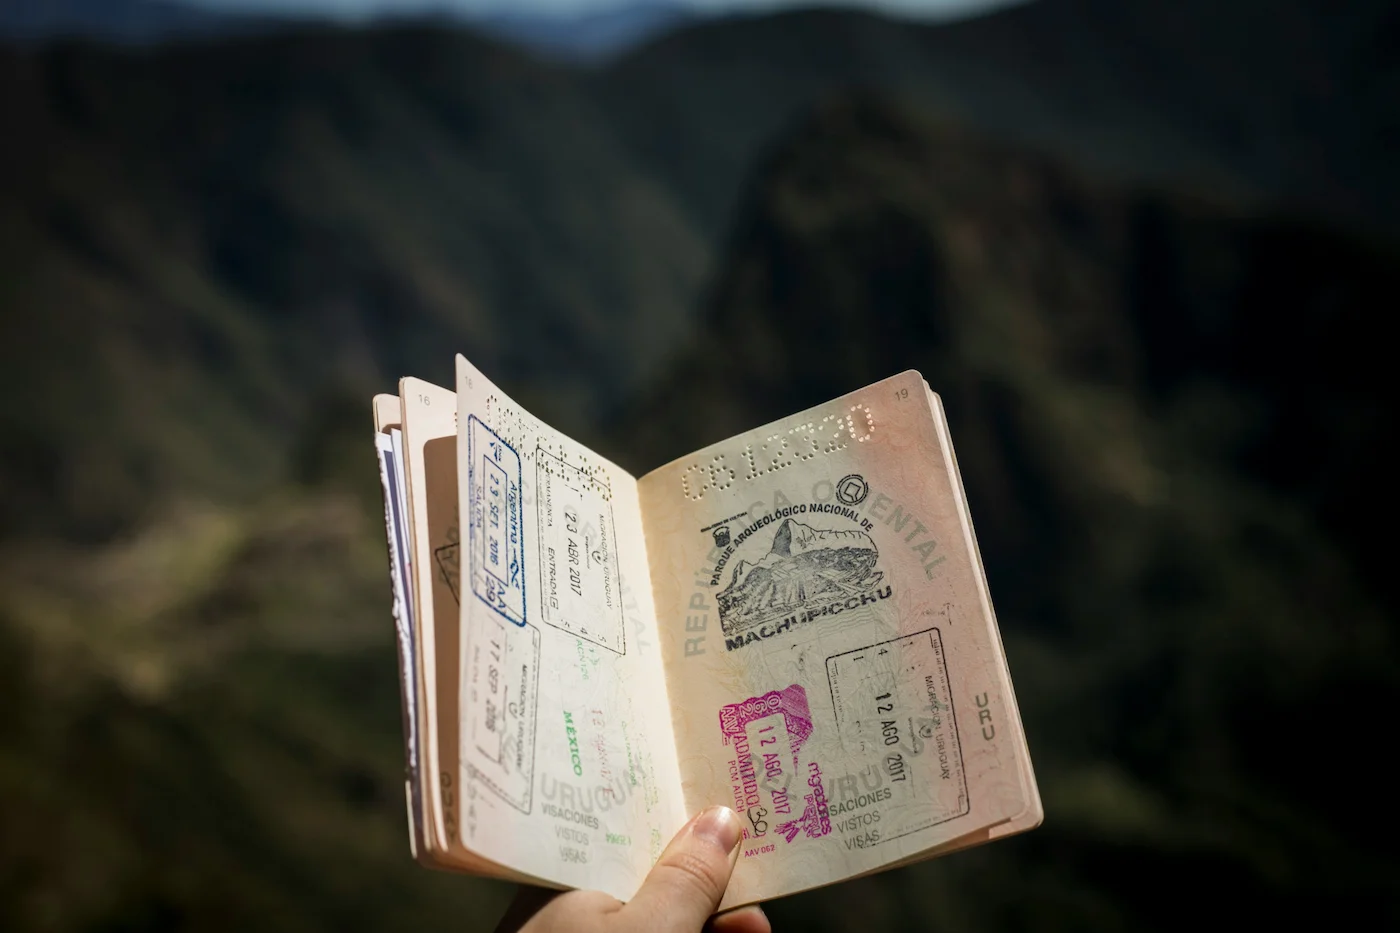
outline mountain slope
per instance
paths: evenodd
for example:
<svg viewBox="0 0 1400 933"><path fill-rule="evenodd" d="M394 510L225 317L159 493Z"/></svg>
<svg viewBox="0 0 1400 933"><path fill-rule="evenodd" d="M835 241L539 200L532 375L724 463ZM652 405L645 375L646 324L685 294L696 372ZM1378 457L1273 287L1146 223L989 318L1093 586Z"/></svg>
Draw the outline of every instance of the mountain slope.
<svg viewBox="0 0 1400 933"><path fill-rule="evenodd" d="M1397 425L1372 298L1400 286L1394 251L1283 217L1247 217L1219 205L1095 183L1053 162L989 143L876 95L831 101L775 149L745 193L723 271L709 295L703 333L618 429L637 464L659 462L907 368L919 368L945 403L1044 796L1047 825L1023 840L773 905L774 923L842 930L869 918L853 905L892 904L888 923L956 921L961 928L1175 929L1193 909L1162 902L1160 890L1188 887L1202 897L1284 923L1356 902L1394 918L1400 908L1382 880L1397 868L1385 845L1395 820L1318 791L1318 775L1297 757L1367 743L1365 724L1347 724L1343 708L1358 697L1383 709L1400 700L1393 598L1377 548L1396 519L1394 506L1374 492Z"/></svg>
<svg viewBox="0 0 1400 933"><path fill-rule="evenodd" d="M699 12L690 7L665 0L635 0L610 8L573 14L503 9L477 18L469 23L472 27L498 39L509 42L547 57L565 61L588 62L601 61L680 28L698 18Z"/></svg>
<svg viewBox="0 0 1400 933"><path fill-rule="evenodd" d="M700 24L639 50L599 76L601 91L619 113L632 144L681 192L706 231L722 230L742 173L755 153L802 109L833 91L854 85L895 91L988 136L1052 152L1094 174L1191 190L1207 190L1245 202L1281 202L1351 222L1400 233L1400 185L1388 167L1400 119L1393 92L1400 65L1393 53L1400 22L1393 4L1371 0L1340 6L1320 0L1248 0L1223 6L1205 0L1040 0L966 21L924 27L861 13L823 9Z"/></svg>
<svg viewBox="0 0 1400 933"><path fill-rule="evenodd" d="M614 139L569 75L465 34L405 30L376 33L313 32L238 44L137 55L79 47L0 52L0 115L25 144L0 151L0 272L6 397L2 511L7 532L62 520L97 533L138 516L150 494L224 494L256 487L285 469L289 442L315 431L317 402L366 397L406 372L449 382L452 353L460 350L568 425L619 399L647 369L650 347L670 345L682 332L708 251L671 201Z"/></svg>
<svg viewBox="0 0 1400 933"><path fill-rule="evenodd" d="M1397 515L1384 482L1397 427L1382 310L1400 286L1394 244L1271 209L1272 199L1305 202L1328 171L1384 218L1393 178L1364 171L1384 140L1386 74L1360 54L1390 34L1379 16L1328 38L1316 74L1349 50L1338 91L1305 100L1280 68L1297 49L1266 34L1307 6L1282 5L1221 27L1244 77L1218 56L1178 100L1150 50L1171 62L1216 8L1185 4L1175 30L1143 27L1145 4L1047 3L941 32L825 13L708 26L596 74L546 66L470 36L419 29L305 32L224 46L122 53L77 44L0 52L0 312L0 694L16 712L0 726L0 928L390 930L499 914L504 888L420 870L406 854L393 642L366 399L407 371L445 382L460 349L549 421L637 470L912 366L944 395L1046 799L1048 824L1031 836L772 905L778 929L1178 929L1221 900L1281 926L1363 911L1395 926L1393 818L1364 794L1376 729L1366 711L1390 709L1400 693L1387 541ZM1105 183L1108 174L1217 186L1219 199ZM829 94L843 80L907 88L911 104ZM1115 87L1093 56L1144 29ZM1241 157L1219 144L1262 96L1273 130L1240 121ZM1353 136L1330 137L1316 102L1354 101L1333 116ZM1004 143L1010 137L1060 149L1058 162ZM1265 163L1298 159L1298 188Z"/></svg>
<svg viewBox="0 0 1400 933"><path fill-rule="evenodd" d="M1308 506L1372 571L1382 571L1367 547L1395 513L1368 492L1381 476L1377 451L1394 438L1393 396L1384 381L1384 347L1371 312L1374 301L1398 287L1394 246L1282 214L1257 216L1222 203L1094 182L1058 161L1026 154L917 114L918 106L844 97L769 153L729 239L729 262L709 290L701 340L674 361L667 377L646 395L642 462L659 462L911 366L950 366L960 380L987 378L980 370L961 375L973 363L1023 380L1053 364L1098 393L1130 392L1159 419L1181 418L1207 442L1234 444L1219 451L1229 466ZM709 399L684 426L661 416L695 385L704 385ZM1114 483L1148 480L1124 463ZM1220 427L1191 424L1206 416Z"/></svg>
<svg viewBox="0 0 1400 933"><path fill-rule="evenodd" d="M110 42L140 43L200 37L243 35L285 26L282 22L265 17L232 15L197 7L174 0L5 0L0 6L0 37L13 40L34 41L81 37Z"/></svg>
<svg viewBox="0 0 1400 933"><path fill-rule="evenodd" d="M1056 150L1082 171L1215 189L1233 201L1296 203L1384 227L1400 202L1384 159L1390 63L1377 57L1394 23L1383 5L1361 4L1351 20L1328 19L1310 0L1217 16L1204 8L1137 0L1105 10L1086 0L1047 0L963 23L921 27L870 16L821 10L701 24L601 70L555 68L465 33L418 28L367 31L307 30L230 44L129 54L75 45L0 51L0 114L22 144L0 150L0 285L8 407L3 420L0 513L6 527L104 535L137 521L153 495L238 495L288 472L291 442L343 432L351 418L344 403L411 371L441 381L449 377L447 348L462 349L564 428L597 440L597 420L644 383L670 351L693 332L695 299L748 165L795 115L846 83L882 86L984 133Z"/></svg>

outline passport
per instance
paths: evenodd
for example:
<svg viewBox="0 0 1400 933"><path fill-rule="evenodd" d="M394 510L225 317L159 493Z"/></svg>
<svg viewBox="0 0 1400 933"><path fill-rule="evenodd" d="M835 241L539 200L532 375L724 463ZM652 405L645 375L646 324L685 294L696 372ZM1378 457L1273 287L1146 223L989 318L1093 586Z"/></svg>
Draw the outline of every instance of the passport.
<svg viewBox="0 0 1400 933"><path fill-rule="evenodd" d="M372 401L385 510L405 742L405 791L411 852L425 866L550 887L602 890L625 901L634 894L665 845L690 816L714 803L734 807L744 828L740 857L721 909L758 902L960 850L1039 826L1043 809L943 407L919 373L907 372L697 451L638 478L534 418L459 354L452 390L410 378Z"/></svg>

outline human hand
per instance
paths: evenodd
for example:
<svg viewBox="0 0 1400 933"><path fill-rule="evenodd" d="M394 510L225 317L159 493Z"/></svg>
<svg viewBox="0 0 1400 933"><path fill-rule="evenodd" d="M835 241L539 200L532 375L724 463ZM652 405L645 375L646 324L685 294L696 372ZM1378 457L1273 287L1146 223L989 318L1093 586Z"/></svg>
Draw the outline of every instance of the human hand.
<svg viewBox="0 0 1400 933"><path fill-rule="evenodd" d="M712 807L695 816L667 847L633 899L625 904L602 892L581 890L564 893L524 887L498 926L497 933L701 933L771 933L771 927L760 907L752 906L714 916L737 861L742 831L737 815L727 807Z"/></svg>

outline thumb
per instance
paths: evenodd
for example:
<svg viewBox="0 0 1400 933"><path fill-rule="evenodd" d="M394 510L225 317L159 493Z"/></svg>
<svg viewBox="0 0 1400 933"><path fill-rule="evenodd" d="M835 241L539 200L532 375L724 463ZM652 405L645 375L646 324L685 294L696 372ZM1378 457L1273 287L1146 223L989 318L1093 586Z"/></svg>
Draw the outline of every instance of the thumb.
<svg viewBox="0 0 1400 933"><path fill-rule="evenodd" d="M738 816L730 808L717 806L704 810L682 829L663 853L637 893L622 911L638 929L684 933L696 933L717 909L736 863L742 831Z"/></svg>

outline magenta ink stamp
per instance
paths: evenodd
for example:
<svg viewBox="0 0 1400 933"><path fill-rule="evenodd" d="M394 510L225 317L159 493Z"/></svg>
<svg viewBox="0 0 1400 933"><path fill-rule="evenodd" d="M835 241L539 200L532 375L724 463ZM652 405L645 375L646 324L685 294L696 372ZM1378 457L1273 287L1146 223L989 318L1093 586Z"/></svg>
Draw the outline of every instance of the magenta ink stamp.
<svg viewBox="0 0 1400 933"><path fill-rule="evenodd" d="M770 830L791 843L800 835L817 839L832 831L820 765L814 761L804 761L801 750L814 731L805 688L796 684L720 708L719 719L723 743L735 749L729 768L736 809L746 816L745 840L768 843ZM760 854L774 849L771 844L744 854Z"/></svg>

